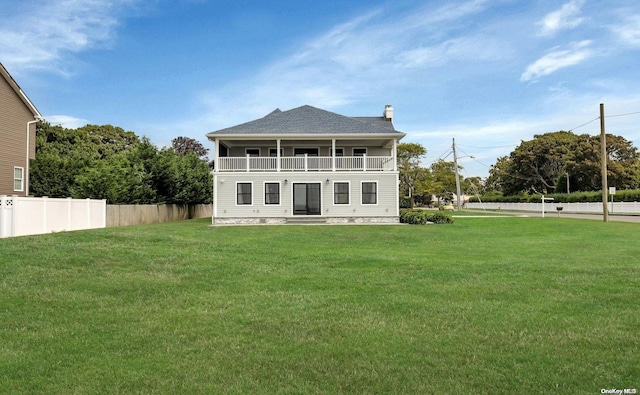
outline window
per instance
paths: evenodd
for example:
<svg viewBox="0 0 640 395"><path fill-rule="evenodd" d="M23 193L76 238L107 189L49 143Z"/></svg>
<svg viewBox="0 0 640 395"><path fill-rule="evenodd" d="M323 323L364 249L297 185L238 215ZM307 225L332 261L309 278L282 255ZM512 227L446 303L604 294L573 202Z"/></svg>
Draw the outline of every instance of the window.
<svg viewBox="0 0 640 395"><path fill-rule="evenodd" d="M251 157L259 157L260 155L260 149L258 148L246 148L245 150L245 154L250 156Z"/></svg>
<svg viewBox="0 0 640 395"><path fill-rule="evenodd" d="M269 157L277 157L277 148L269 148ZM283 157L283 148L280 148L280 157Z"/></svg>
<svg viewBox="0 0 640 395"><path fill-rule="evenodd" d="M353 148L353 156L363 156L367 154L367 148Z"/></svg>
<svg viewBox="0 0 640 395"><path fill-rule="evenodd" d="M20 191L20 192L24 190L24 168L20 167L14 167L14 191Z"/></svg>
<svg viewBox="0 0 640 395"><path fill-rule="evenodd" d="M319 149L317 148L294 148L294 156L303 156L306 154L309 156L319 156Z"/></svg>
<svg viewBox="0 0 640 395"><path fill-rule="evenodd" d="M336 148L335 151L335 156L338 157L343 157L344 155L344 148ZM331 152L331 149L330 150Z"/></svg>
<svg viewBox="0 0 640 395"><path fill-rule="evenodd" d="M334 182L334 204L338 205L339 204L349 204L349 182Z"/></svg>
<svg viewBox="0 0 640 395"><path fill-rule="evenodd" d="M237 205L252 205L252 183L237 183Z"/></svg>
<svg viewBox="0 0 640 395"><path fill-rule="evenodd" d="M362 205L369 204L377 204L377 182L362 182Z"/></svg>
<svg viewBox="0 0 640 395"><path fill-rule="evenodd" d="M265 202L264 200L265 205L280 205L280 183L265 183Z"/></svg>

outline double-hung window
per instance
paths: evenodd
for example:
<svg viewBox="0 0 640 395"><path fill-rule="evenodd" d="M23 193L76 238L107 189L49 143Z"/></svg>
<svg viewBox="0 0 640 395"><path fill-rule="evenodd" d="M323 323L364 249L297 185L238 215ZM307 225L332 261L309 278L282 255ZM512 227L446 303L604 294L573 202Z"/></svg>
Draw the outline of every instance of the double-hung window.
<svg viewBox="0 0 640 395"><path fill-rule="evenodd" d="M344 204L349 205L349 182L334 182L334 204L337 205Z"/></svg>
<svg viewBox="0 0 640 395"><path fill-rule="evenodd" d="M14 174L13 178L14 182L14 191L20 192L24 191L24 168L22 167L14 167Z"/></svg>
<svg viewBox="0 0 640 395"><path fill-rule="evenodd" d="M353 153L353 156L362 156L367 155L367 149L366 147L364 148L354 148L352 149Z"/></svg>
<svg viewBox="0 0 640 395"><path fill-rule="evenodd" d="M240 182L236 184L237 186L237 205L252 205L252 183L242 183Z"/></svg>
<svg viewBox="0 0 640 395"><path fill-rule="evenodd" d="M280 205L280 183L265 183L265 202L264 200L265 205Z"/></svg>
<svg viewBox="0 0 640 395"><path fill-rule="evenodd" d="M362 182L362 205L371 204L377 204L377 182Z"/></svg>

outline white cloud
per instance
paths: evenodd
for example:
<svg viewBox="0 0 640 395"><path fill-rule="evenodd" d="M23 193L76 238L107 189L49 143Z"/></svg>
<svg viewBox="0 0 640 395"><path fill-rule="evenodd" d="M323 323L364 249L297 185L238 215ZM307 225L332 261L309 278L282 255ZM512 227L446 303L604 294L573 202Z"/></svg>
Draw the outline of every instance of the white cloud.
<svg viewBox="0 0 640 395"><path fill-rule="evenodd" d="M632 46L640 46L640 17L639 13L634 15L626 16L624 17L614 25L612 29L622 41L624 44Z"/></svg>
<svg viewBox="0 0 640 395"><path fill-rule="evenodd" d="M124 5L133 4L135 0L65 0L53 1L31 0L26 4L13 8L14 12L0 16L0 52L3 57L2 61L13 69L47 69L62 74L69 74L66 56L92 48L98 45L106 45L114 38L114 28L118 23L118 16Z"/></svg>
<svg viewBox="0 0 640 395"><path fill-rule="evenodd" d="M543 36L550 36L554 35L561 30L577 28L584 20L584 18L580 16L581 12L581 9L585 2L585 0L571 0L563 5L561 8L546 15L538 24L540 28L539 34Z"/></svg>
<svg viewBox="0 0 640 395"><path fill-rule="evenodd" d="M496 44L495 40L472 33L459 33L460 27L487 8L487 1L471 1L434 7L434 2L405 14L395 13L388 9L378 8L335 27L324 34L309 39L294 49L290 55L264 67L250 78L202 94L203 110L210 125L228 126L234 122L243 122L258 116L264 116L276 106L286 109L304 104L308 104L331 110L374 97L384 98L391 89L414 84L434 78L432 74L425 72L425 68L455 60L493 60L499 57L497 47L508 51L505 45ZM220 113L220 108L233 108L233 112Z"/></svg>
<svg viewBox="0 0 640 395"><path fill-rule="evenodd" d="M521 76L520 80L524 82L531 81L550 74L560 69L578 64L588 59L594 55L594 51L589 48L591 41L585 40L579 42L571 43L568 49L560 49L556 47L545 55L528 66Z"/></svg>
<svg viewBox="0 0 640 395"><path fill-rule="evenodd" d="M48 115L44 117L46 121L53 125L59 125L65 128L74 129L84 126L90 123L88 120L71 116L63 115Z"/></svg>

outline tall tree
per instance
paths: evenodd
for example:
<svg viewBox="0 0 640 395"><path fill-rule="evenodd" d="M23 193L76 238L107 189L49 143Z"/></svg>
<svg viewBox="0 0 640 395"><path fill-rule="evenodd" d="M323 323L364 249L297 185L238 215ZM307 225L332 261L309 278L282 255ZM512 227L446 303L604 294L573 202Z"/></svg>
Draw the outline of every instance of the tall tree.
<svg viewBox="0 0 640 395"><path fill-rule="evenodd" d="M211 203L212 179L206 160L201 158L197 152L183 152L179 154L172 149L158 150L147 138L139 139L134 133L109 125L102 126L90 125L77 129L67 129L40 122L36 141L36 158L31 163L31 191L37 196L89 198L105 199L111 204L174 203ZM198 150L198 144L193 144L194 149Z"/></svg>
<svg viewBox="0 0 640 395"><path fill-rule="evenodd" d="M554 192L579 191L599 190L601 185L600 162L600 136L578 135L571 132L560 131L534 136L533 140L523 142L509 155L508 159L500 158L491 170L489 180L493 186L499 178L502 190L505 195L513 195L523 192L546 193ZM638 188L640 175L637 170L640 168L639 155L633 144L622 137L614 135L607 135L608 177L610 183L614 183L620 188Z"/></svg>
<svg viewBox="0 0 640 395"><path fill-rule="evenodd" d="M400 189L401 195L407 197L410 202L410 207L413 208L415 204L415 196L426 193L430 179L429 170L422 167L420 161L426 154L427 150L421 145L417 143L402 143L397 145L397 160L399 173Z"/></svg>
<svg viewBox="0 0 640 395"><path fill-rule="evenodd" d="M186 155L192 153L196 154L197 156L206 161L208 160L207 156L210 149L205 148L201 143L194 139L187 137L181 136L173 139L172 142L172 147L175 152L180 155Z"/></svg>
<svg viewBox="0 0 640 395"><path fill-rule="evenodd" d="M485 182L485 188L486 192L494 192L496 191L503 192L505 183L509 180L510 176L509 172L510 164L508 156L503 156L498 158L495 164L490 167L489 171L489 175Z"/></svg>
<svg viewBox="0 0 640 395"><path fill-rule="evenodd" d="M442 200L452 200L456 190L455 171L454 161L445 161L441 159L431 164L431 172L433 179L434 193L439 201ZM461 169L461 165L457 167Z"/></svg>

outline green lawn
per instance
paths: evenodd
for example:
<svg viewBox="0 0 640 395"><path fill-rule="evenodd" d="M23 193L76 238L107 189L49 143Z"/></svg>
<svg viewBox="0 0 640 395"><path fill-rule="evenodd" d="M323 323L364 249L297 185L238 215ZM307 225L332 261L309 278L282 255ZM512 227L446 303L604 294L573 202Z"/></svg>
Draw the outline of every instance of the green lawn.
<svg viewBox="0 0 640 395"><path fill-rule="evenodd" d="M452 225L412 226L284 226L208 227L209 220L94 230L0 240L0 393L202 393L293 394L568 393L600 394L601 389L640 388L640 224L549 218L460 218Z"/></svg>

